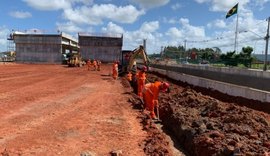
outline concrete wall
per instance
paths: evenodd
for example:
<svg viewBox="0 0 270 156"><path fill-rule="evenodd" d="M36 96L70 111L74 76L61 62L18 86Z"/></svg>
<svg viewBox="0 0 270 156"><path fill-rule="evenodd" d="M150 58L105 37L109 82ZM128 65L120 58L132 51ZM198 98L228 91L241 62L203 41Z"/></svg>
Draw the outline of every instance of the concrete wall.
<svg viewBox="0 0 270 156"><path fill-rule="evenodd" d="M270 72L259 71L253 70L244 69L230 68L221 68L206 66L184 65L178 65L152 64L151 66L155 68L167 70L172 71L179 73L182 73L199 77L227 83L254 88L255 89L270 91L270 86L269 82L270 78Z"/></svg>
<svg viewBox="0 0 270 156"><path fill-rule="evenodd" d="M62 63L61 45L49 45L51 46L46 45L26 44L16 44L16 62L20 62L37 63L60 63L58 64Z"/></svg>
<svg viewBox="0 0 270 156"><path fill-rule="evenodd" d="M20 35L14 35L14 41L16 45L16 61L19 62L40 63L62 63L62 54L61 35L40 35L22 34Z"/></svg>
<svg viewBox="0 0 270 156"><path fill-rule="evenodd" d="M183 73L161 69L155 68L152 67L151 70L167 76L170 78L191 84L195 86L203 87L205 88L209 88L228 94L228 95L237 96L243 97L248 99L252 99L264 102L270 102L270 92L259 90L253 88L236 85L208 79L185 74Z"/></svg>
<svg viewBox="0 0 270 156"><path fill-rule="evenodd" d="M121 53L122 49L123 39L122 37L107 37L87 36L80 36L79 34L79 41L80 51L82 55L83 59L98 59L102 61L103 62L112 62L115 60L120 60L121 58Z"/></svg>

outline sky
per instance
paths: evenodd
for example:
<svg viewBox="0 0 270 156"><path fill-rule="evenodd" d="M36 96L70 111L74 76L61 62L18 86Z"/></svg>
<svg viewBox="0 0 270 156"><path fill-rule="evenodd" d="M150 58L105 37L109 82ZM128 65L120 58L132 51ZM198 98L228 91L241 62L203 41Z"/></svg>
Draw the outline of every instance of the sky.
<svg viewBox="0 0 270 156"><path fill-rule="evenodd" d="M238 16L237 46L236 47L237 51L241 51L242 47L249 46L253 48L255 54L261 54L265 52L265 38L267 30L267 19L270 15L270 0L243 0L239 1L235 0L1 0L0 5L0 51L6 51L8 48L8 42L7 37L11 32L18 31L30 33L34 33L55 34L59 32L63 32L69 34L75 38L78 38L78 33L85 33L101 35L112 34L123 34L123 50L132 50L143 44L143 40L146 39L146 50L148 54L159 53L165 46L184 46L188 49L193 47L198 48L213 48L217 47L221 49L223 53L230 51L234 51L237 17ZM225 17L228 11L238 3L238 13L226 19Z"/></svg>

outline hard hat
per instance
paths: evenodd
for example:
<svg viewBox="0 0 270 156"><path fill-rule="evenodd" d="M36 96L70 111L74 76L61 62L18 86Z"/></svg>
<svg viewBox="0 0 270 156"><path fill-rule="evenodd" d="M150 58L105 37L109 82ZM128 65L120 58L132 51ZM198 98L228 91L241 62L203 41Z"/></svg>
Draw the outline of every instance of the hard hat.
<svg viewBox="0 0 270 156"><path fill-rule="evenodd" d="M147 71L147 67L145 66L143 66L142 69L142 71Z"/></svg>
<svg viewBox="0 0 270 156"><path fill-rule="evenodd" d="M132 74L136 74L137 70L136 72L136 68L132 68L131 72Z"/></svg>
<svg viewBox="0 0 270 156"><path fill-rule="evenodd" d="M161 86L161 90L164 92L166 92L169 87L170 87L169 83L165 82L163 82Z"/></svg>

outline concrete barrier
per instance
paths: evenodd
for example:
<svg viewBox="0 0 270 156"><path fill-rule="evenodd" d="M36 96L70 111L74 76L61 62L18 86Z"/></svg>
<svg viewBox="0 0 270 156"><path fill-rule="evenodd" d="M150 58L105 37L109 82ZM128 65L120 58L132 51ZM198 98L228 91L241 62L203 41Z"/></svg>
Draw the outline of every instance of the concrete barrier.
<svg viewBox="0 0 270 156"><path fill-rule="evenodd" d="M232 96L238 96L243 97L249 99L257 100L263 102L270 102L270 92L266 91L264 91L248 87L241 86L222 82L204 78L199 77L177 72L166 70L155 68L152 67L151 70L160 74L165 75L175 80L185 82L192 85L206 88L213 89Z"/></svg>
<svg viewBox="0 0 270 156"><path fill-rule="evenodd" d="M188 75L191 75L207 79L209 79L226 83L253 88L255 89L262 90L270 92L270 87L269 83L270 77L270 72L261 71L255 70L242 69L234 68L222 68L207 66L189 65L181 64L177 65L161 64L151 64L151 67L165 70L172 71L179 73L184 73Z"/></svg>

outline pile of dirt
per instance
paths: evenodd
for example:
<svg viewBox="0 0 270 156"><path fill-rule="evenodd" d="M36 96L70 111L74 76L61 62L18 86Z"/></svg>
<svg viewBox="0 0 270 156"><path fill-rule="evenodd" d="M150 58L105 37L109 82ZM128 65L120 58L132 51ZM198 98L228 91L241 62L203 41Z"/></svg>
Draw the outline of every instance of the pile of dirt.
<svg viewBox="0 0 270 156"><path fill-rule="evenodd" d="M164 133L159 129L157 127L153 121L151 121L149 116L147 113L143 113L143 108L142 103L138 96L134 93L132 89L128 92L131 96L129 100L129 101L132 105L134 109L136 109L141 112L138 117L140 120L143 127L143 130L147 132L147 138L143 141L141 145L146 155L150 155L157 156L155 155L162 156L173 156L173 152L171 150L169 146L169 142L166 137ZM124 87L128 88L130 87L129 83L125 78L121 78L121 82Z"/></svg>
<svg viewBox="0 0 270 156"><path fill-rule="evenodd" d="M233 103L223 102L209 96L206 96L188 87L183 88L183 87L176 85L172 85L170 94L161 93L159 98L160 102L160 116L165 127L170 130L177 139L183 146L184 149L191 155L239 155L247 154L252 155L267 155L270 150L270 115L262 112ZM153 75L150 80L156 77Z"/></svg>
<svg viewBox="0 0 270 156"><path fill-rule="evenodd" d="M147 131L148 136L147 137L144 141L144 151L146 155L161 156L173 156L171 149L169 147L169 143L164 133L162 133L150 119L147 115L143 114L139 117L141 118L141 123L143 124L143 128L146 132Z"/></svg>

